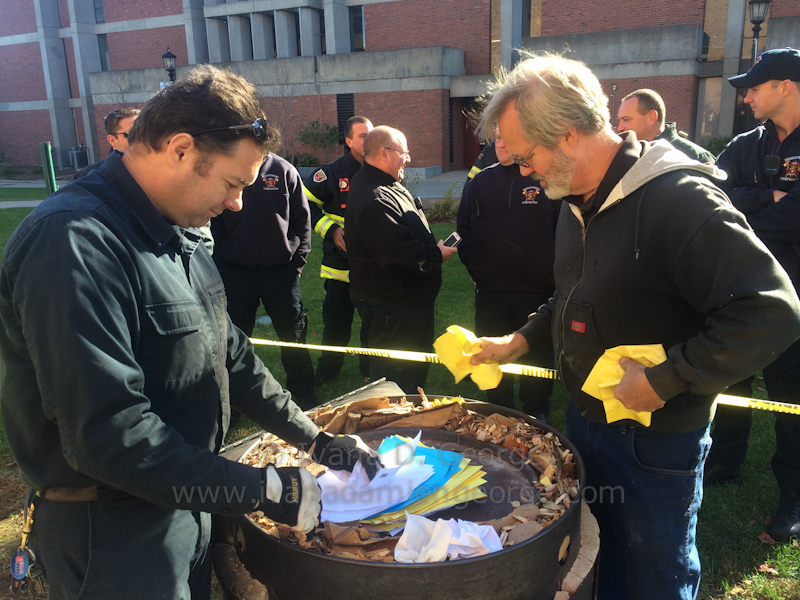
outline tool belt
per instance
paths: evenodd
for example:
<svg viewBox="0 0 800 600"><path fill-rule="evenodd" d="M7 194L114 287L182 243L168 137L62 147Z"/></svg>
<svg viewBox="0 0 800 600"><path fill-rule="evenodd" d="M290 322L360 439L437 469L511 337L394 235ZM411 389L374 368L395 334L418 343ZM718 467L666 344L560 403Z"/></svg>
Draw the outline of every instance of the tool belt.
<svg viewBox="0 0 800 600"><path fill-rule="evenodd" d="M84 488L58 487L35 492L38 497L49 501L66 503L73 502L87 502L114 501L126 498L134 497L125 492L101 486L92 486Z"/></svg>

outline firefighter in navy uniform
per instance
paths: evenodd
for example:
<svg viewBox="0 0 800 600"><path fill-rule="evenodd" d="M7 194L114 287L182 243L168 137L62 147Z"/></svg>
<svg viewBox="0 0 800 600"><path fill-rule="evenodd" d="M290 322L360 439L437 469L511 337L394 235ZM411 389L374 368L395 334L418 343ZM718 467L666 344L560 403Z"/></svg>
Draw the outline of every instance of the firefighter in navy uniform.
<svg viewBox="0 0 800 600"><path fill-rule="evenodd" d="M354 309L349 293L349 267L344 232L344 217L351 179L360 168L364 158L363 149L364 138L374 127L367 117L353 116L347 122L345 128L345 139L346 145L344 155L318 169L304 183L310 207L312 228L323 238L323 256L320 275L325 281L325 298L323 304L323 345L348 346L350 338ZM319 384L336 378L343 364L344 354L332 352L323 352L319 360L314 383ZM367 357L360 357L360 370L366 377L369 372ZM361 346L366 348L365 330L361 331Z"/></svg>
<svg viewBox="0 0 800 600"><path fill-rule="evenodd" d="M487 167L497 163L498 159L495 147L495 141L491 141L484 146L468 174L466 183L468 183L474 178L476 174L480 172Z"/></svg>

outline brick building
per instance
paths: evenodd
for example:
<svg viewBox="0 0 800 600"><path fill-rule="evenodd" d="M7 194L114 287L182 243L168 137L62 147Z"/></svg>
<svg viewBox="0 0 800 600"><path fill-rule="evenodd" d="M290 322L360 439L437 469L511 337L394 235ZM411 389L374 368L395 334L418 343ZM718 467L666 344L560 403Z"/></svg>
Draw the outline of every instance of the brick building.
<svg viewBox="0 0 800 600"><path fill-rule="evenodd" d="M465 115L499 66L512 67L516 48L559 51L586 62L603 82L614 116L622 97L641 86L658 90L666 101L667 117L697 142L727 136L745 127L740 97L723 79L748 69L753 36L745 0L685 0L681 2L625 0L574 0L568 4L549 0L185 0L0 0L0 150L9 164L39 164L38 142L50 140L57 149L56 164L69 165L68 150L85 145L89 161L100 160L108 151L101 120L115 105L142 105L168 79L161 56L168 47L177 56L178 78L194 63L223 63L256 84L265 95L264 113L283 130L286 155L311 151L297 142L297 128L314 120L336 125L354 114L366 114L377 124L391 125L406 132L416 167L430 173L468 167L479 148ZM800 0L773 0L758 43L761 50L787 46L800 47Z"/></svg>

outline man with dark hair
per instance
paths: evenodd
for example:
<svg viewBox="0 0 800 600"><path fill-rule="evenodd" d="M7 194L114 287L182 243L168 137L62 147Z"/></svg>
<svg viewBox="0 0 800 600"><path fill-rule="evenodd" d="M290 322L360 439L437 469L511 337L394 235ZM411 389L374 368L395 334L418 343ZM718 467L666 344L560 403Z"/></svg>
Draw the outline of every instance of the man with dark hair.
<svg viewBox="0 0 800 600"><path fill-rule="evenodd" d="M713 154L700 146L690 141L677 132L675 123L665 123L665 105L660 95L655 91L648 89L639 89L624 97L618 111L619 124L617 132L633 131L638 139L644 141L666 140L673 146L694 160L708 164L714 164L715 158Z"/></svg>
<svg viewBox="0 0 800 600"><path fill-rule="evenodd" d="M121 155L128 150L129 144L128 138L130 130L132 126L139 114L140 110L136 108L122 107L112 111L104 118L104 128L107 134L107 140L111 147L110 155L115 152ZM93 170L97 169L102 162L100 161L82 169L75 174L73 181L86 175Z"/></svg>
<svg viewBox="0 0 800 600"><path fill-rule="evenodd" d="M720 155L718 164L729 176L721 185L736 208L743 212L752 228L788 272L796 289L800 280L800 50L789 48L766 51L747 73L728 79L735 88L748 88L744 102L750 106L757 120L764 120L763 124L734 138ZM780 489L780 505L768 528L771 537L783 542L800 536L800 416L775 413L776 452L772 458L772 469ZM741 481L752 417L750 409L720 406L716 414L712 448L708 461L710 482ZM797 405L800 392L800 342L796 342L762 371L770 399ZM744 381L743 395L749 396L751 381Z"/></svg>
<svg viewBox="0 0 800 600"><path fill-rule="evenodd" d="M222 279L195 228L227 209L241 211L243 188L253 183L270 144L270 129L262 116L257 89L240 77L207 65L155 95L144 107L130 134L131 149L123 156L113 155L95 171L51 195L22 222L6 245L0 271L0 406L9 445L30 491L26 506L35 505L30 546L46 573L51 599L82 598L128 600L157 597L183 600L210 598L209 513L243 514L256 509L303 532L314 528L321 510L316 479L303 469L246 466L217 456L227 431L231 405L251 417L262 427L311 452L319 463L351 469L358 459L376 469L375 460L351 437L322 434L263 366L244 333L230 323Z"/></svg>
<svg viewBox="0 0 800 600"><path fill-rule="evenodd" d="M359 312L371 347L430 352L434 333L434 302L441 285L441 264L456 252L455 248L445 246L441 239L437 244L422 210L421 200L412 197L401 182L405 165L411 160L405 136L398 130L380 125L369 133L364 144L365 162L353 179L345 219L351 272L350 294ZM406 393L415 393L426 381L429 364L372 357L370 361L370 376L373 380L383 377L395 382Z"/></svg>
<svg viewBox="0 0 800 600"><path fill-rule="evenodd" d="M210 221L215 248L213 257L225 284L229 313L234 324L251 337L258 307L262 303L281 341L305 344L308 325L307 311L302 304L300 278L311 247L309 207L298 172L292 164L271 152L262 164L257 181L243 190L242 210L238 212L226 211ZM313 408L317 403L313 385L314 373L309 351L303 348L281 348L281 356L286 376L286 387L303 408Z"/></svg>
<svg viewBox="0 0 800 600"><path fill-rule="evenodd" d="M567 434L586 464L585 484L597 493L584 495L599 523L603 547L599 560L597 599L694 599L699 589L700 564L696 543L697 514L701 503L703 467L710 444L709 428L717 393L762 368L800 336L800 302L788 276L713 181L723 178L717 168L694 161L667 144L641 142L632 134L617 135L611 128L608 101L598 80L584 64L558 56L546 55L524 59L500 82L480 121L484 136L497 125L522 174L536 177L550 198L563 199L555 246L555 294L515 333L502 338L484 338L472 363L510 361L541 345L553 344L561 379L571 398L566 415ZM599 400L585 384L595 366L610 348L619 350L618 369L596 383L613 386L613 399ZM636 359L638 346L660 345L663 355L645 363ZM645 414L635 416L615 416L617 407Z"/></svg>
<svg viewBox="0 0 800 600"><path fill-rule="evenodd" d="M323 304L323 345L347 346L350 340L354 309L349 292L349 265L344 229L344 218L352 179L361 167L364 157L364 140L373 127L371 121L364 116L356 115L347 120L345 127L345 146L343 155L330 163L323 165L305 180L304 185L310 204L312 228L323 238L323 254L320 277L324 279L325 298ZM320 384L336 378L340 372L344 359L343 353L323 352L319 360L314 383ZM366 357L359 357L362 375L370 374ZM362 327L361 346L368 346L364 331Z"/></svg>
<svg viewBox="0 0 800 600"><path fill-rule="evenodd" d="M529 314L548 301L554 290L553 270L555 234L560 206L548 198L537 181L522 175L503 139L496 132L493 144L499 162L478 172L463 192L457 218L457 230L462 239L458 247L459 256L475 282L475 333L479 336L503 335L524 325ZM549 398L553 388L553 380L521 376L519 380L519 398L526 413L546 421L549 411ZM505 375L497 389L487 390L487 400L491 403L514 408L515 376ZM552 369L552 347L541 347L522 357L518 362Z"/></svg>

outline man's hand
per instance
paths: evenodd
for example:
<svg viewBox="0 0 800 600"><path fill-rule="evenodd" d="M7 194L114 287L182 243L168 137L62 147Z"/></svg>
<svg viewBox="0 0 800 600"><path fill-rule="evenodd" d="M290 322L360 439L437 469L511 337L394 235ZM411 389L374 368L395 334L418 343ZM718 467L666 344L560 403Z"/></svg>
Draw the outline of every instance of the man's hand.
<svg viewBox="0 0 800 600"><path fill-rule="evenodd" d="M773 199L776 203L780 201L783 197L787 195L787 192L782 191L778 190L773 190Z"/></svg>
<svg viewBox="0 0 800 600"><path fill-rule="evenodd" d="M313 530L319 523L319 517L321 510L321 491L316 479L310 472L302 468L288 467L277 468L271 464L265 468L264 483L264 501L257 505L256 509L261 510L266 516L274 521L287 525L300 532L307 533Z"/></svg>
<svg viewBox="0 0 800 600"><path fill-rule="evenodd" d="M514 333L506 336L497 338L493 337L480 338L481 351L470 358L471 365L477 365L488 361L500 363L508 363L525 354L529 351L529 347L525 337L518 333Z"/></svg>
<svg viewBox="0 0 800 600"><path fill-rule="evenodd" d="M440 239L437 245L440 250L442 254L442 259L445 263L451 256L457 252L457 248L444 245L444 241Z"/></svg>
<svg viewBox="0 0 800 600"><path fill-rule="evenodd" d="M332 470L347 470L351 473L356 463L360 462L370 480L374 478L375 474L383 467L377 453L366 445L358 435L333 435L320 431L310 451L314 461Z"/></svg>
<svg viewBox="0 0 800 600"><path fill-rule="evenodd" d="M615 389L614 395L626 408L640 412L652 412L663 407L665 403L654 391L645 374L645 366L627 357L622 357L619 362L625 373L622 379Z"/></svg>
<svg viewBox="0 0 800 600"><path fill-rule="evenodd" d="M340 250L345 253L347 252L344 235L344 230L340 227L335 227L331 235L331 238L335 246Z"/></svg>

